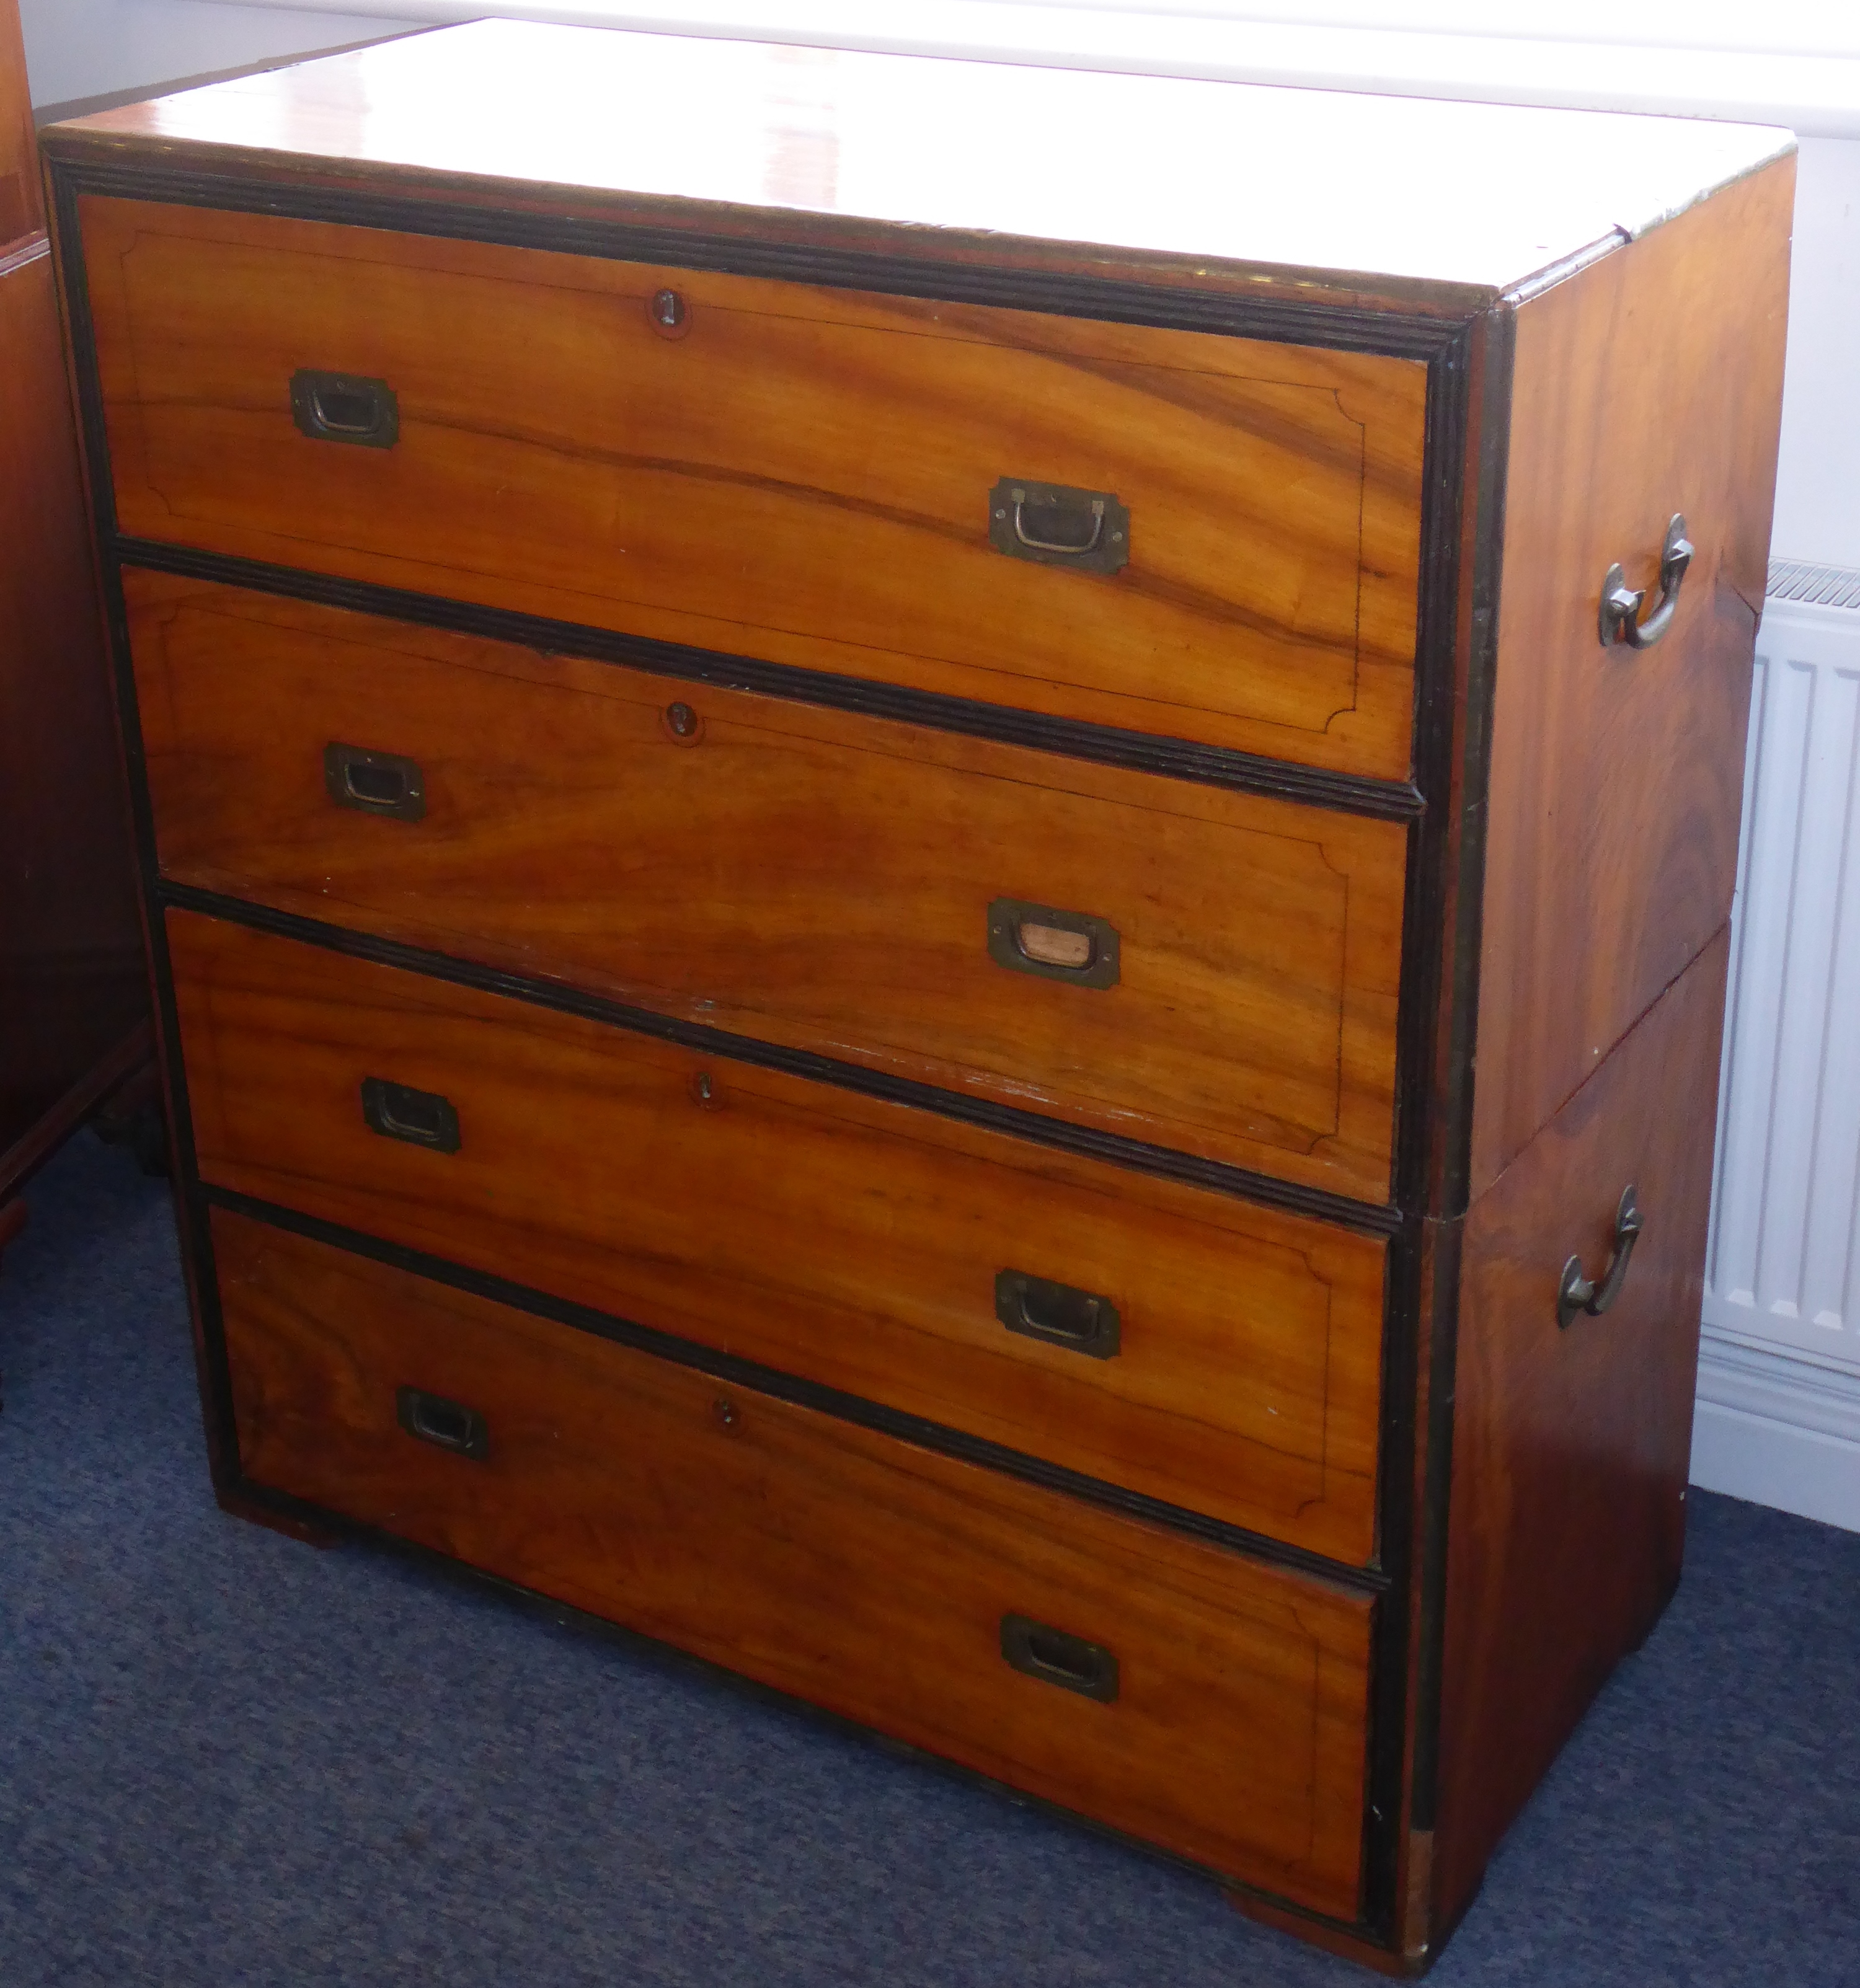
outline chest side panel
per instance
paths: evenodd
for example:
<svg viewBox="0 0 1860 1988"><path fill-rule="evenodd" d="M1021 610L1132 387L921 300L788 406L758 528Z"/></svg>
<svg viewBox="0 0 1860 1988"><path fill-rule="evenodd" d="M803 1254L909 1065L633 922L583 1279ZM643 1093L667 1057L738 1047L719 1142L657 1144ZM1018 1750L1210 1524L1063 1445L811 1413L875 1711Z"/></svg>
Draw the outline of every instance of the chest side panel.
<svg viewBox="0 0 1860 1988"><path fill-rule="evenodd" d="M1438 1923L1454 1922L1501 1836L1616 1664L1646 1636L1679 1579L1702 1293L1727 942L1721 932L1464 1219L1435 1868ZM1642 1226L1612 1291L1605 1298L1623 1190L1632 1185ZM1596 1291L1597 1314L1576 1309L1559 1324L1560 1274L1573 1252Z"/></svg>
<svg viewBox="0 0 1860 1988"><path fill-rule="evenodd" d="M1747 178L1519 309L1490 777L1470 1197L1475 1199L1726 921L1733 885L1753 651L1767 565L1780 411L1794 164L1791 157ZM1654 647L1603 646L1597 625L1605 576L1615 563L1654 610L1662 539L1676 513L1696 549L1667 631Z"/></svg>

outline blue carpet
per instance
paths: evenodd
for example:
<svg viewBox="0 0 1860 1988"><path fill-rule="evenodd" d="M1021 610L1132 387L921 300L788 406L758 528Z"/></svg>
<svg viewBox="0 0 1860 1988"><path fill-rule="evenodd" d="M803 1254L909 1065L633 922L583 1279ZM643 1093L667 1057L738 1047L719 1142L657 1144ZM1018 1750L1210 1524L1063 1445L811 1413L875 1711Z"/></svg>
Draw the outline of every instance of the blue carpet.
<svg viewBox="0 0 1860 1988"><path fill-rule="evenodd" d="M10 1988L307 1983L800 1988L880 1982L901 1988L1357 1988L1372 1977L1240 1920L1209 1886L1121 1847L675 1665L554 1623L383 1551L313 1550L220 1514L209 1495L166 1188L83 1135L37 1185L31 1225L0 1277L0 1979ZM1442 1988L1709 1988L1860 1981L1860 1537L1696 1493L1686 1579L1665 1622L1611 1685L1494 1862L1483 1895L1431 1978Z"/></svg>

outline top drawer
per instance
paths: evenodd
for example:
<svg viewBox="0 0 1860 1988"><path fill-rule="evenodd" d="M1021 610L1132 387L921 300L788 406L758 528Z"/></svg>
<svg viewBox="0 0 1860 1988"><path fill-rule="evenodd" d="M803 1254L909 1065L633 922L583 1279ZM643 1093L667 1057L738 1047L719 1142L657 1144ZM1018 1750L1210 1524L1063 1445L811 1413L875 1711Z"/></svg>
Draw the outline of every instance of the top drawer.
<svg viewBox="0 0 1860 1988"><path fill-rule="evenodd" d="M1409 774L1425 371L1420 362L698 272L342 226L86 197L82 228L120 526L127 533L634 634L1393 779ZM347 397L326 386L314 413L308 372L379 384ZM655 324L653 300L669 289L675 325ZM1043 509L1043 489L1083 494Z"/></svg>

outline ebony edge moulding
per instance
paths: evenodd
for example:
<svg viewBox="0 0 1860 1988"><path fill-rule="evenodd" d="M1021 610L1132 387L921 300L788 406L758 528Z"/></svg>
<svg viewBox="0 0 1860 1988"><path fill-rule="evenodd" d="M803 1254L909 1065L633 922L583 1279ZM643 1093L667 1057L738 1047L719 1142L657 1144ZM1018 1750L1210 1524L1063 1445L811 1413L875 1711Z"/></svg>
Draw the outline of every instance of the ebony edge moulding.
<svg viewBox="0 0 1860 1988"><path fill-rule="evenodd" d="M1422 1971L1469 1905L1493 1848L1615 1662L1648 1634L1678 1581L1743 738L1775 465L1794 157L1783 133L482 22L56 127L43 139L110 618L215 1483L228 1510L311 1536L393 1537L901 1740L1216 1876L1245 1912L1387 1972ZM986 123L1055 158L1090 130L1124 134L1117 176L955 172L947 134Z"/></svg>

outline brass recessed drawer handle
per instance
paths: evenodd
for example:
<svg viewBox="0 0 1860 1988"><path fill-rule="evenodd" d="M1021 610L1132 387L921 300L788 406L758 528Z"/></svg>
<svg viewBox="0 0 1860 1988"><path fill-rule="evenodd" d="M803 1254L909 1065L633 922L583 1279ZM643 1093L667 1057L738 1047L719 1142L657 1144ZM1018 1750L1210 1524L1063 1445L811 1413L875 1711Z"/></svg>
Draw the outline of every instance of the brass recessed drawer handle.
<svg viewBox="0 0 1860 1988"><path fill-rule="evenodd" d="M1003 898L989 904L987 921L987 950L996 963L1012 970L1094 989L1106 989L1117 985L1121 971L1119 934L1107 920L1094 915Z"/></svg>
<svg viewBox="0 0 1860 1988"><path fill-rule="evenodd" d="M360 1081L361 1113L368 1128L378 1134L448 1154L459 1151L461 1141L457 1111L446 1097L370 1076Z"/></svg>
<svg viewBox="0 0 1860 1988"><path fill-rule="evenodd" d="M418 763L411 759L331 741L324 749L324 773L326 792L337 805L367 813L408 820L421 820L426 812L423 773Z"/></svg>
<svg viewBox="0 0 1860 1988"><path fill-rule="evenodd" d="M998 1320L1011 1331L1102 1360L1116 1357L1121 1350L1121 1320L1118 1308L1110 1300L1085 1290L1004 1269L995 1278L995 1305Z"/></svg>
<svg viewBox="0 0 1860 1988"><path fill-rule="evenodd" d="M989 539L994 549L1013 557L1104 574L1114 573L1128 562L1131 524L1129 512L1114 494L1003 477L989 495Z"/></svg>
<svg viewBox="0 0 1860 1988"><path fill-rule="evenodd" d="M300 368L291 378L290 394L293 418L299 430L310 438L385 449L392 448L399 438L398 398L384 379Z"/></svg>
<svg viewBox="0 0 1860 1988"><path fill-rule="evenodd" d="M1020 1614L1004 1614L999 1626L1002 1656L1013 1668L1026 1675L1107 1704L1114 1701L1119 1692L1119 1664L1116 1655L1108 1649Z"/></svg>
<svg viewBox="0 0 1860 1988"><path fill-rule="evenodd" d="M1571 1255L1563 1266L1558 1291L1557 1314L1559 1327L1567 1327L1579 1314L1600 1317L1612 1307L1625 1282L1635 1245L1644 1226L1644 1218L1638 1207L1636 1188L1632 1183L1624 1189L1617 1211L1613 1253L1598 1285L1584 1276L1580 1255Z"/></svg>
<svg viewBox="0 0 1860 1988"><path fill-rule="evenodd" d="M1643 620L1640 618L1646 590L1627 588L1622 566L1611 566L1603 583L1598 622L1600 640L1605 648L1620 642L1637 650L1650 647L1661 640L1670 628L1676 609L1680 587L1696 552L1687 536L1684 516L1676 513L1670 521L1662 546L1659 577L1661 597L1655 610Z"/></svg>
<svg viewBox="0 0 1860 1988"><path fill-rule="evenodd" d="M486 1460L489 1453L488 1426L482 1414L451 1399L416 1388L402 1386L397 1390L397 1415L402 1429L420 1440L472 1460Z"/></svg>

